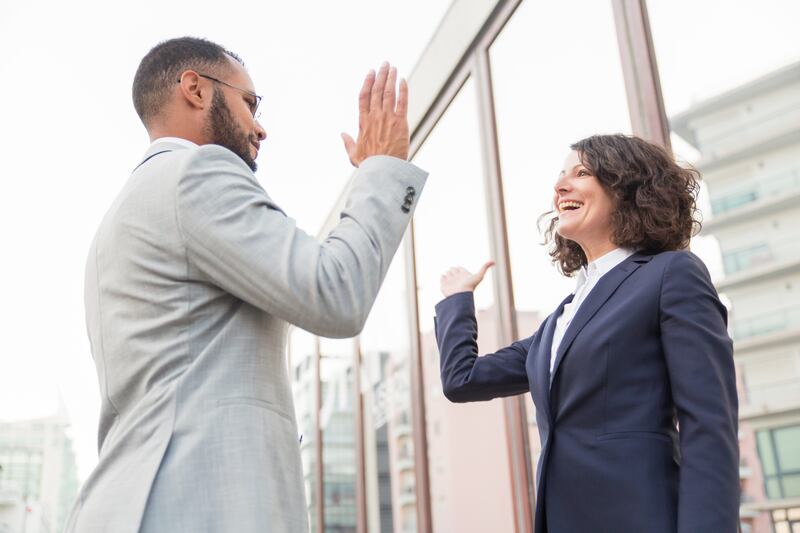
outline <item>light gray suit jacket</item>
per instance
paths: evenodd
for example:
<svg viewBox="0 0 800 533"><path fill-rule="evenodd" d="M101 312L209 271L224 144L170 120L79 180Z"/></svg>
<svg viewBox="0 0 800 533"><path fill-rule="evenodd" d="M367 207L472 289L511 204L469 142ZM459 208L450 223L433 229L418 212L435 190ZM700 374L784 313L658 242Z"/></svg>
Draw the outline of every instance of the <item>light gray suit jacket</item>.
<svg viewBox="0 0 800 533"><path fill-rule="evenodd" d="M410 163L382 155L365 160L356 173L339 223L322 243L302 231L274 204L246 165L232 152L215 144L192 148L164 142L154 144L144 156L152 157L135 170L100 225L88 257L85 285L86 321L102 397L99 431L99 463L81 490L65 530L71 533L189 533L212 532L251 533L305 533L308 527L298 435L284 351L288 323L325 337L350 337L360 332L428 175Z"/></svg>

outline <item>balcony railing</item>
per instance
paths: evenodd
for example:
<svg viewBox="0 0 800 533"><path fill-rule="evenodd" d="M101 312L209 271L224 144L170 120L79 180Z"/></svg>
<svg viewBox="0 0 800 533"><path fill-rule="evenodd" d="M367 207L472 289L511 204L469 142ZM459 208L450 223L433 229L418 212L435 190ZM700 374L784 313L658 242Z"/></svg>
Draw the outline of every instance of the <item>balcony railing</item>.
<svg viewBox="0 0 800 533"><path fill-rule="evenodd" d="M733 336L735 340L741 340L791 328L800 327L800 306L796 306L767 313L744 319L740 319L734 320L732 331Z"/></svg>
<svg viewBox="0 0 800 533"><path fill-rule="evenodd" d="M747 121L736 121L731 123L728 128L716 132L701 139L702 150L713 154L720 147L724 147L726 153L731 151L731 147L745 148L756 140L763 139L769 135L774 135L778 132L790 131L795 128L797 123L796 118L800 112L800 102L793 101L785 105Z"/></svg>
<svg viewBox="0 0 800 533"><path fill-rule="evenodd" d="M750 247L729 252L723 254L723 262L726 275L730 275L752 267L767 263L773 259L774 257L769 245L765 243L761 243Z"/></svg>
<svg viewBox="0 0 800 533"><path fill-rule="evenodd" d="M800 376L793 376L789 377L783 376L787 378L776 381L755 386L746 385L746 403L752 406L764 405L774 408L780 407L788 402L795 403L800 403Z"/></svg>
<svg viewBox="0 0 800 533"><path fill-rule="evenodd" d="M713 215L719 215L752 203L769 196L785 195L788 190L800 189L800 169L794 168L777 174L757 177L751 188L711 199L712 211Z"/></svg>

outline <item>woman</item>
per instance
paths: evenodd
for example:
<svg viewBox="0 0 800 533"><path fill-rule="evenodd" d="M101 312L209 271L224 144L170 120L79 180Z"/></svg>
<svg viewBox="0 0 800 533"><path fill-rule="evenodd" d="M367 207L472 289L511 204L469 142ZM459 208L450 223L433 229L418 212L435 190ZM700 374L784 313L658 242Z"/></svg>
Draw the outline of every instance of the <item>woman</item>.
<svg viewBox="0 0 800 533"><path fill-rule="evenodd" d="M577 277L577 287L531 336L487 356L478 357L473 292L492 262L475 275L457 267L442 275L441 288L446 298L436 306L436 331L441 357L441 378L445 395L453 402L483 401L530 391L535 405L542 450L537 471L536 533L566 533L724 533L737 531L739 498L736 388L731 342L726 329L727 316L701 260L685 249L695 228L696 171L680 168L663 149L632 136L593 136L575 143L555 184L554 211L546 236L552 258L564 275Z"/></svg>

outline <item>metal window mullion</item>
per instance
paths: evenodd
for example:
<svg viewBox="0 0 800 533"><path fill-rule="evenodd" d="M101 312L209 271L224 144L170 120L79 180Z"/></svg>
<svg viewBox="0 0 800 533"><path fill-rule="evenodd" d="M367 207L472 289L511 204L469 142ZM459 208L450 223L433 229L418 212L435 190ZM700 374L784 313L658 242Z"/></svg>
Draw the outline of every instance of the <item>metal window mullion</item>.
<svg viewBox="0 0 800 533"><path fill-rule="evenodd" d="M353 361L354 371L353 375L354 389L353 393L354 409L354 437L356 461L356 481L355 485L356 505L356 533L367 533L368 529L367 516L366 471L365 438L363 396L361 389L361 366L362 362L360 340L358 336L353 339Z"/></svg>
<svg viewBox="0 0 800 533"><path fill-rule="evenodd" d="M511 272L503 191L489 53L488 47L476 49L474 56L474 75L478 97L485 195L491 252L496 264L494 274L495 311L499 335L498 342L502 345L508 345L518 338ZM525 404L523 395L504 399L503 403L514 513L515 532L520 533L532 533L535 508L535 498Z"/></svg>
<svg viewBox="0 0 800 533"><path fill-rule="evenodd" d="M418 533L432 533L432 527L427 435L425 420L426 412L424 394L423 356L420 330L418 288L416 274L415 233L415 225L412 219L405 241L404 251L406 262L406 281L411 342L411 372L412 430L414 445L417 515ZM500 0L472 47L464 52L464 57L455 68L437 97L414 129L412 134L409 158L414 157L469 77L474 66L471 60L472 53L476 45L486 50L522 0Z"/></svg>
<svg viewBox="0 0 800 533"><path fill-rule="evenodd" d="M772 446L773 458L776 469L776 477L778 482L778 486L780 491L780 497L785 497L785 492L783 484L783 474L779 459L778 454L777 446L775 442L775 429L769 429L770 442L771 448Z"/></svg>
<svg viewBox="0 0 800 533"><path fill-rule="evenodd" d="M418 296L417 294L414 231L414 224L412 219L404 240L404 253L406 270L405 274L410 342L409 358L412 434L414 453L415 493L417 528L417 533L432 533L432 522L427 444L426 411L424 393L424 383L421 335L419 329Z"/></svg>
<svg viewBox="0 0 800 533"><path fill-rule="evenodd" d="M321 373L321 342L319 337L315 336L314 341L315 375L315 415L316 437L316 470L315 489L317 508L317 533L324 533L325 529L324 510L324 482L323 478L324 474L323 461L323 444L321 422L322 396Z"/></svg>
<svg viewBox="0 0 800 533"><path fill-rule="evenodd" d="M620 56L633 133L638 136L671 150L669 126L665 111L655 52L645 0L612 0Z"/></svg>
<svg viewBox="0 0 800 533"><path fill-rule="evenodd" d="M404 249L406 269L406 284L410 339L410 355L412 423L412 434L414 450L415 493L418 533L433 533L431 506L427 432L426 421L424 365L420 328L418 287L416 271L415 234L415 222L413 218L406 233ZM419 150L470 75L469 67L462 61L450 77L446 85L413 132L410 145L409 159L413 158Z"/></svg>

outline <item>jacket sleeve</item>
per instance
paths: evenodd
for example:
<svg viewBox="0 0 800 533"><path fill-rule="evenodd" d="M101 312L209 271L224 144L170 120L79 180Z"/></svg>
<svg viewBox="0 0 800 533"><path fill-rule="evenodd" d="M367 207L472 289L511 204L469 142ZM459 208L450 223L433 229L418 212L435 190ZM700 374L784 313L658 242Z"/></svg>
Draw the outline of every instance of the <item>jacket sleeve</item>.
<svg viewBox="0 0 800 533"><path fill-rule="evenodd" d="M678 508L678 532L685 533L701 531L737 532L739 511L739 453L737 433L738 409L732 342L727 333L727 312L717 295L705 266L699 258L690 252L674 253L664 272L660 297L660 315L661 339L679 424L681 460Z"/></svg>
<svg viewBox="0 0 800 533"><path fill-rule="evenodd" d="M228 149L208 144L198 149L188 162L177 187L176 208L178 223L184 238L189 263L214 284L250 304L313 333L324 337L351 337L360 332L413 212L412 202L422 191L428 173L400 159L384 156L371 157L364 161L354 175L339 222L321 243L303 231L273 203L245 164Z"/></svg>
<svg viewBox="0 0 800 533"><path fill-rule="evenodd" d="M440 354L441 376L444 396L453 402L465 402L482 401L525 393L530 389L526 369L527 353L538 332L528 338L516 342L491 354L478 357L477 337L478 333L472 292L461 292L452 295L436 304L435 331Z"/></svg>

